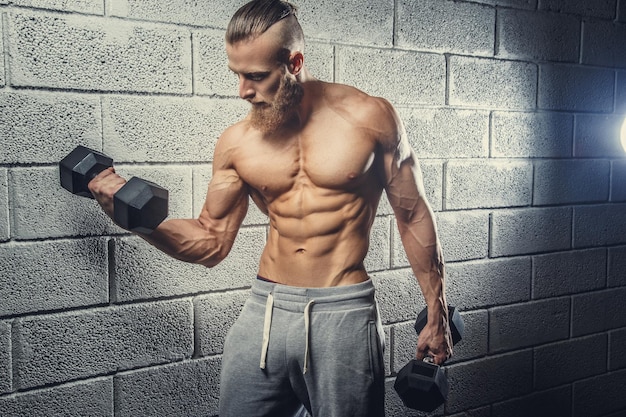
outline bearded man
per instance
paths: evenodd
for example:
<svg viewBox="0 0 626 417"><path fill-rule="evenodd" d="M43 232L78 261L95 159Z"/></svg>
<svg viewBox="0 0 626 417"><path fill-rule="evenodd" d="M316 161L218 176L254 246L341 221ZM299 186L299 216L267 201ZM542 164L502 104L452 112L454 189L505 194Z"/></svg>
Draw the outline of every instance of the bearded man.
<svg viewBox="0 0 626 417"><path fill-rule="evenodd" d="M240 8L231 19L226 32L227 65L239 80L239 96L253 106L247 117L224 131L215 147L212 176L204 206L198 219L168 219L152 233L141 237L174 258L211 267L223 260L229 252L248 209L250 197L269 218L269 234L251 290L251 295L225 341L220 388L220 417L293 416L303 405L313 417L384 416L384 394L383 335L374 295L374 286L364 266L372 226L383 189L393 209L403 245L427 304L429 321L418 337L416 358L432 357L435 363L442 364L452 353L444 288L444 265L431 208L425 198L421 172L398 115L389 102L345 85L323 82L313 77L304 64L304 37L292 4L277 0L254 0ZM109 217L113 215L113 195L126 181L109 168L89 183L90 189Z"/></svg>

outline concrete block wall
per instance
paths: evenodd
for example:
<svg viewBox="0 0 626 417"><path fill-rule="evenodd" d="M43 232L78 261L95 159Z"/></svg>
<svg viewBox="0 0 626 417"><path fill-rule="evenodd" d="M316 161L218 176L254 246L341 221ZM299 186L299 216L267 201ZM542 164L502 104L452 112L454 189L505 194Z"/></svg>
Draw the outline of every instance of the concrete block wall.
<svg viewBox="0 0 626 417"><path fill-rule="evenodd" d="M446 260L448 301L461 309L467 332L446 369L451 385L449 401L432 415L467 416L616 416L626 414L626 160L617 135L626 114L626 0L300 0L300 18L308 39L306 61L313 73L323 80L347 83L390 100L404 120L412 144L421 160L428 197L434 209ZM223 339L245 300L266 235L267 218L252 207L228 260L212 270L175 261L111 224L92 201L70 195L59 187L57 162L79 144L99 149L113 157L120 174L148 178L170 189L171 217L197 216L206 193L215 142L221 131L247 113L247 105L236 97L236 81L227 70L222 36L230 16L244 1L165 2L154 0L0 0L0 226L0 416L216 416ZM372 232L372 246L365 263L376 283L386 336L387 416L423 415L404 408L392 388L395 374L414 353L416 339L411 323L424 304L402 248L389 204L383 199Z"/></svg>

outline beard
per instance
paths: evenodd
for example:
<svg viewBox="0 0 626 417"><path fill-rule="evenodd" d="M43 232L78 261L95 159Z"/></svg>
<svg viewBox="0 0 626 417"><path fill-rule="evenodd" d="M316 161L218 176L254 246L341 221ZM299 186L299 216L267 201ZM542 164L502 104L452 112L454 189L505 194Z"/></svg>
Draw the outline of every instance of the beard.
<svg viewBox="0 0 626 417"><path fill-rule="evenodd" d="M285 125L293 117L296 106L300 104L304 94L304 89L298 82L286 76L284 76L281 80L273 102L270 104L253 105L250 114L250 122L253 127L259 130L264 134L274 133L281 127Z"/></svg>

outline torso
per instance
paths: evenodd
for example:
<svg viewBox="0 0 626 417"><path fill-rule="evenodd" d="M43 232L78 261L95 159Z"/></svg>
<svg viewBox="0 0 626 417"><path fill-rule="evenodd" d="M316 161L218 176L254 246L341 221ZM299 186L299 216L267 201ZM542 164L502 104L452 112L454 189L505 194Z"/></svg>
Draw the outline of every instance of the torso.
<svg viewBox="0 0 626 417"><path fill-rule="evenodd" d="M232 150L233 169L248 186L253 200L269 216L270 224L268 240L260 261L259 275L283 284L308 287L317 287L353 284L368 279L363 264L368 249L370 232L383 186L380 177L379 143L375 131L367 127L354 113L360 100L367 100L367 96L348 87L320 83L325 91L314 106L314 110L304 125L298 129L287 130L270 138L264 138L258 131L245 127L245 121L240 127L243 135Z"/></svg>

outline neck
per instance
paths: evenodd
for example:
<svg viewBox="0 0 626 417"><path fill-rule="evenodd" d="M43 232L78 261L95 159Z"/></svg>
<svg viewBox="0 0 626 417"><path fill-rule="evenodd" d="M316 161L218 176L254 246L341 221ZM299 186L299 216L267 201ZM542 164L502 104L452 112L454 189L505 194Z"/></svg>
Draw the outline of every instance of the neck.
<svg viewBox="0 0 626 417"><path fill-rule="evenodd" d="M294 111L294 124L301 128L305 125L313 111L316 102L319 95L319 90L317 86L319 82L306 68L303 68L301 72L295 77L304 90L304 94L300 103Z"/></svg>

